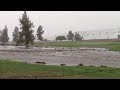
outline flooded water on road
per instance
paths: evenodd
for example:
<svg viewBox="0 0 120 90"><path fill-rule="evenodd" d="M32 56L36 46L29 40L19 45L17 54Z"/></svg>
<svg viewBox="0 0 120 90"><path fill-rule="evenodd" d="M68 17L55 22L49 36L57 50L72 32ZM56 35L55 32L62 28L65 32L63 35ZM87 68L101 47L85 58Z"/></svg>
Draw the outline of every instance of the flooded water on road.
<svg viewBox="0 0 120 90"><path fill-rule="evenodd" d="M0 46L0 59L14 60L18 60L24 62L33 63L37 61L42 62L44 62L49 65L56 65L65 64L69 66L75 66L81 64L89 66L89 65L98 66L103 65L111 67L119 67L120 69L120 52L110 51L104 48L65 48L61 47L55 48L56 47L52 48L35 47L30 47L29 49L25 49L25 47L23 46Z"/></svg>

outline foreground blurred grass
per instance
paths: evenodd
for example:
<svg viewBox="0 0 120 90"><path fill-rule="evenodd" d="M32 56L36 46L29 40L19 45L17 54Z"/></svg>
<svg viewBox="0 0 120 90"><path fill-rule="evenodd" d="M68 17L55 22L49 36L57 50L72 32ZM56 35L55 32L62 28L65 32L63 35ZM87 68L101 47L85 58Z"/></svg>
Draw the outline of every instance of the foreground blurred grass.
<svg viewBox="0 0 120 90"><path fill-rule="evenodd" d="M80 42L74 41L72 42L67 41L63 42L45 42L35 43L34 46L43 47L43 46L46 47L48 46L53 47L97 47L108 48L109 50L116 51L120 51L120 42Z"/></svg>
<svg viewBox="0 0 120 90"><path fill-rule="evenodd" d="M0 78L7 79L11 78L16 79L14 78L23 79L36 79L34 78L43 79L59 79L57 78L67 79L82 78L82 79L84 78L86 79L91 78L95 79L96 78L100 79L103 78L109 79L110 78L120 78L120 68L101 67L85 66L59 66L45 65L31 64L20 62L14 61L0 60Z"/></svg>

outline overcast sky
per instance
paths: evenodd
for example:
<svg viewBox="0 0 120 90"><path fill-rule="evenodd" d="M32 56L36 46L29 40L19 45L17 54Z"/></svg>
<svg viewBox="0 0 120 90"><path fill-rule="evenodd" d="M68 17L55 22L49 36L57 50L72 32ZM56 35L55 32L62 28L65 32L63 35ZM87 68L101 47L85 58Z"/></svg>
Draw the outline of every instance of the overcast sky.
<svg viewBox="0 0 120 90"><path fill-rule="evenodd" d="M66 34L69 30L72 30L73 32L77 31L81 31L98 30L109 29L113 28L120 27L120 11L27 11L27 13L30 19L33 23L35 27L33 28L34 32L35 35L37 30L37 29L39 25L42 25L45 32L44 32L43 36L46 37L53 37L57 35L62 35ZM23 11L0 11L0 30L2 30L6 24L8 28L8 31L9 35L11 41L12 39L12 33L14 30L15 26L21 27L19 25L19 17L21 17L23 13Z"/></svg>

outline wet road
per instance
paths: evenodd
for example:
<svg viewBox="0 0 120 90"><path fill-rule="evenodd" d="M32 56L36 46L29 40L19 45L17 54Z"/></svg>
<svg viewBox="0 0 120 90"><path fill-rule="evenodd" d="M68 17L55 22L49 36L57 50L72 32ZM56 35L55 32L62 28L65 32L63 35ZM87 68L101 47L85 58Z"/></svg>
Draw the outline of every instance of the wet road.
<svg viewBox="0 0 120 90"><path fill-rule="evenodd" d="M26 52L25 50L22 51L21 49L20 53L18 49L18 51L13 51L15 50L11 51L6 49L7 50L0 50L0 59L19 60L18 61L33 63L37 61L44 62L45 62L49 65L56 65L65 64L69 66L75 66L79 64L83 64L87 66L91 65L95 66L106 65L104 66L115 67L120 67L120 52L108 51L109 50L100 49L102 50L96 49L92 49L86 48L88 49L83 48L82 49L68 50L70 49L66 50L63 50L62 48L62 50L44 49L40 51L41 50L35 49L38 50L33 52L32 49Z"/></svg>

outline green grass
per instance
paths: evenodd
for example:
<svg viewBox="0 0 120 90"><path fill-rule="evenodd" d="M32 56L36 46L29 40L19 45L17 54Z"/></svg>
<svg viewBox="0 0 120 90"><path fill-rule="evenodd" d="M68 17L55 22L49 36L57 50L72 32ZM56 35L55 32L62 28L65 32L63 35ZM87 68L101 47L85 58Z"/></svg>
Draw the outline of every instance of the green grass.
<svg viewBox="0 0 120 90"><path fill-rule="evenodd" d="M14 61L0 60L0 78L7 79L11 78L16 79L14 78L25 79L23 78L34 79L36 78L41 79L75 79L73 78L80 79L78 78L85 79L111 79L120 78L120 68L101 67L85 66L59 66L45 65L33 64L29 64L27 63Z"/></svg>
<svg viewBox="0 0 120 90"><path fill-rule="evenodd" d="M97 47L108 48L109 50L116 51L120 51L120 42L79 42L75 41L71 42L67 41L65 42L47 42L35 43L34 46L45 46L58 47Z"/></svg>

